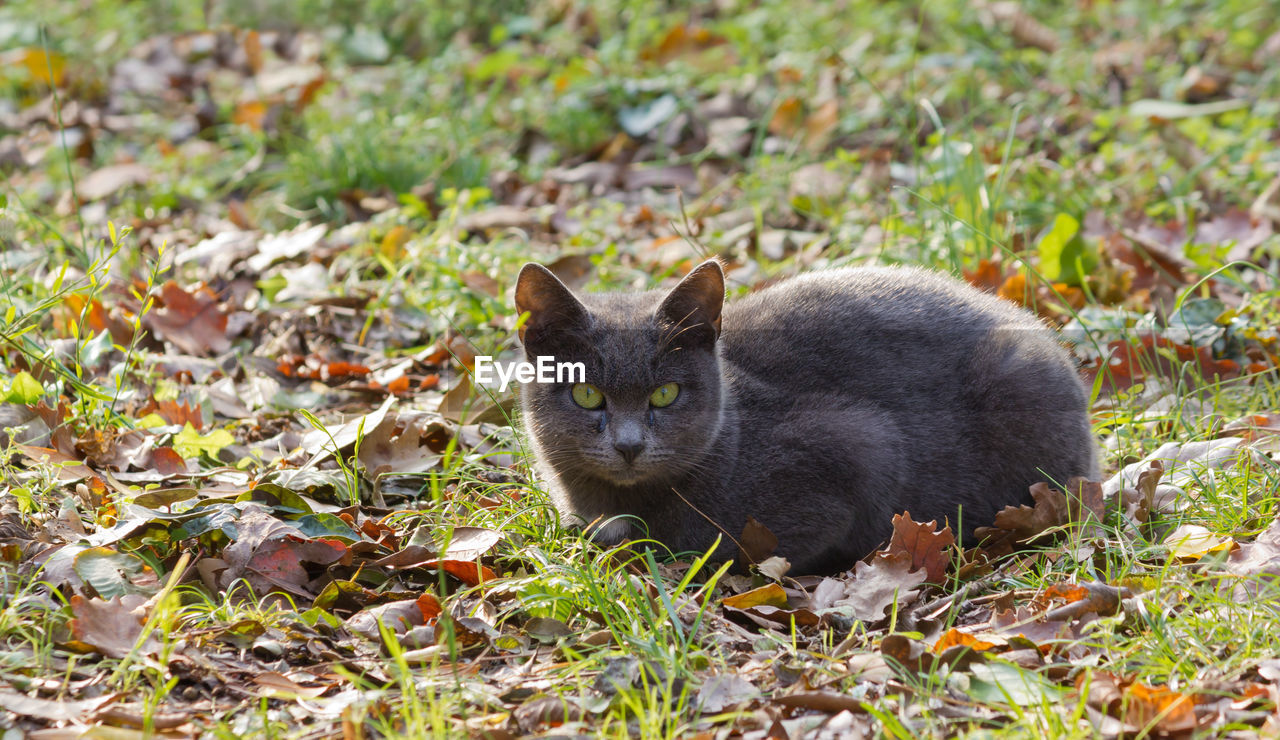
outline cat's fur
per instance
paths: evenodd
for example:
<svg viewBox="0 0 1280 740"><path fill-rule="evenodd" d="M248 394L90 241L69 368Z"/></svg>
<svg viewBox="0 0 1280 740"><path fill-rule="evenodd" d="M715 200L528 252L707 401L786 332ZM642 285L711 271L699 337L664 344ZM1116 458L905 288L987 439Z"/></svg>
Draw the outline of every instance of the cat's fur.
<svg viewBox="0 0 1280 740"><path fill-rule="evenodd" d="M779 551L799 574L846 569L888 537L892 514L908 511L916 521L945 520L965 532L990 523L1005 505L1029 502L1028 487L1038 481L1097 475L1094 443L1087 414L1087 395L1068 354L1030 313L946 276L920 269L880 267L833 270L799 276L724 305L722 268L713 260L697 267L671 292L574 295L545 268L529 263L518 276L516 306L531 315L520 334L529 362L543 355L586 364L586 381L598 387L607 399L601 410L586 410L573 402L570 384L525 384L520 390L524 420L556 506L567 516L595 526L595 537L606 542L645 536L630 514L647 524L648 534L676 551L707 549L720 532L696 508L736 538L751 515L779 537ZM647 397L656 387L679 382L679 395L669 407L651 408ZM632 462L615 448L643 446ZM727 537L718 553L724 558L737 556Z"/></svg>

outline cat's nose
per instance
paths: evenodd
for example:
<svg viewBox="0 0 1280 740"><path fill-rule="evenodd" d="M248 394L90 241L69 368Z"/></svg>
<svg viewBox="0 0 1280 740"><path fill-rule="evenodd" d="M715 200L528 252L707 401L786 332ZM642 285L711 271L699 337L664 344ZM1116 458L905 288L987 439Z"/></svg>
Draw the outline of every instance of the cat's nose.
<svg viewBox="0 0 1280 740"><path fill-rule="evenodd" d="M632 463L644 448L643 442L639 439L620 439L614 442L614 447L628 464Z"/></svg>

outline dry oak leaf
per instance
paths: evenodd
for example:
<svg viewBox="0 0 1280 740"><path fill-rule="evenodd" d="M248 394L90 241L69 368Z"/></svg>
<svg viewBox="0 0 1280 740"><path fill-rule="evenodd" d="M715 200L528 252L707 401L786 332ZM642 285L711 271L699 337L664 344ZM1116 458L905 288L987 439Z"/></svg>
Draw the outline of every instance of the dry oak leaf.
<svg viewBox="0 0 1280 740"><path fill-rule="evenodd" d="M911 557L911 570L924 569L927 575L927 581L933 583L943 583L951 560L950 550L956 540L949 525L938 531L936 521L919 523L912 520L909 511L893 517L893 532L887 550L890 554L905 553Z"/></svg>
<svg viewBox="0 0 1280 740"><path fill-rule="evenodd" d="M1191 696L1170 689L1166 686L1152 686L1106 672L1083 672L1077 679L1077 691L1086 692L1089 706L1125 724L1124 734L1147 732L1157 735L1185 734L1195 729L1199 723L1195 714L1195 703Z"/></svg>
<svg viewBox="0 0 1280 740"><path fill-rule="evenodd" d="M920 592L915 589L929 577L924 570L913 570L912 558L907 552L892 554L878 552L869 563L861 562L856 563L853 577L845 585L845 597L834 602L833 609L849 613L861 621L874 622L884 618L886 609L894 603L903 605L915 600Z"/></svg>
<svg viewBox="0 0 1280 740"><path fill-rule="evenodd" d="M995 552L1011 551L1013 544L1027 541L1047 530L1070 522L1067 498L1063 493L1050 488L1047 483L1041 482L1029 487L1035 506L1022 505L1006 507L997 513L993 527L977 527L975 534L983 549Z"/></svg>
<svg viewBox="0 0 1280 740"><path fill-rule="evenodd" d="M172 280L165 283L161 288L156 308L143 315L142 323L160 339L168 342L184 353L199 356L221 354L229 349L230 341L226 335L228 315L220 306L216 295L206 287L200 286L190 293Z"/></svg>
<svg viewBox="0 0 1280 740"><path fill-rule="evenodd" d="M138 645L141 655L157 655L162 647L150 634L139 644L142 635L145 618L142 613L147 598L139 594L126 594L107 601L97 598L87 599L79 595L71 596L70 607L75 616L69 624L75 640L110 658L123 659Z"/></svg>
<svg viewBox="0 0 1280 740"><path fill-rule="evenodd" d="M1079 618L1089 613L1095 613L1099 615L1113 615L1119 610L1122 599L1131 595L1127 588L1113 586L1103 583L1084 583L1080 584L1056 584L1048 588L1038 599L1038 603L1046 608L1053 601L1060 600L1067 603L1044 613L1047 621L1064 621Z"/></svg>

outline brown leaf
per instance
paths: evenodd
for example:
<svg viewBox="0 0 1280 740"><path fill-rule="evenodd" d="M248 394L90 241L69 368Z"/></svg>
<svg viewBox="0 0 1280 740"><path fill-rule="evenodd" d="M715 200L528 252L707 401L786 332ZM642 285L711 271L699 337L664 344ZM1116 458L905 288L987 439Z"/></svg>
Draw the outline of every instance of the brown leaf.
<svg viewBox="0 0 1280 740"><path fill-rule="evenodd" d="M221 354L229 349L230 341L226 335L228 315L221 309L216 295L203 286L190 293L171 280L163 285L157 300L157 307L145 314L141 322L160 339L169 342L184 353L200 356Z"/></svg>
<svg viewBox="0 0 1280 740"><path fill-rule="evenodd" d="M594 272L595 264L588 255L580 254L569 254L558 258L545 266L550 271L571 290L576 291L584 287Z"/></svg>
<svg viewBox="0 0 1280 740"><path fill-rule="evenodd" d="M770 703L790 709L804 709L834 714L843 711L848 711L862 713L866 711L862 701L848 695L827 691L802 691L794 694L773 697Z"/></svg>
<svg viewBox="0 0 1280 740"><path fill-rule="evenodd" d="M145 616L142 611L147 599L138 594L126 594L107 601L98 598L86 599L78 594L71 597L70 606L75 618L71 620L70 627L75 639L108 657L120 659L128 655L142 638ZM161 644L148 634L139 647L139 653L143 655L157 655L161 648Z"/></svg>
<svg viewBox="0 0 1280 740"><path fill-rule="evenodd" d="M657 45L641 50L641 59L663 63L682 57L691 56L728 43L728 39L703 27L680 24L670 29Z"/></svg>
<svg viewBox="0 0 1280 740"><path fill-rule="evenodd" d="M1199 724L1195 714L1195 701L1191 696L1172 690L1166 686L1153 686L1107 672L1089 672L1085 671L1076 680L1077 689L1083 691L1088 688L1087 702L1092 707L1124 723L1126 733L1147 732L1157 735L1181 735L1195 730Z"/></svg>
<svg viewBox="0 0 1280 740"><path fill-rule="evenodd" d="M699 711L709 713L719 713L736 706L755 700L761 696L760 691L747 680L737 675L730 673L710 676L706 679L697 694L696 705Z"/></svg>
<svg viewBox="0 0 1280 740"><path fill-rule="evenodd" d="M307 587L311 579L303 565L308 562L326 566L340 559L348 548L337 540L306 539L300 536L298 530L277 519L261 507L254 507L247 510L236 522L236 537L221 553L229 568L220 575L220 584L224 589L237 579L246 578L258 594L263 594L278 589L310 598L315 598Z"/></svg>
<svg viewBox="0 0 1280 740"><path fill-rule="evenodd" d="M147 462L144 467L155 470L162 475L168 477L180 475L187 473L186 461L171 447L152 448Z"/></svg>
<svg viewBox="0 0 1280 740"><path fill-rule="evenodd" d="M265 671L254 676L252 682L260 687L259 695L263 696L290 699L319 697L331 688L333 684L328 684L317 686L301 684L286 676L274 671Z"/></svg>
<svg viewBox="0 0 1280 740"><path fill-rule="evenodd" d="M845 597L835 602L834 608L850 611L857 620L875 622L885 618L885 610L896 602L900 607L915 600L919 593L915 588L928 578L925 570L913 570L911 555L904 552L893 554L880 552L873 557L870 564L861 561L856 564L853 578L845 584Z"/></svg>
<svg viewBox="0 0 1280 740"><path fill-rule="evenodd" d="M1227 261L1251 259L1254 250L1265 242L1273 233L1270 221L1266 219L1254 219L1246 210L1234 209L1197 224L1194 243L1218 246L1229 243L1233 245L1227 255Z"/></svg>
<svg viewBox="0 0 1280 740"><path fill-rule="evenodd" d="M1238 601L1253 598L1266 591L1273 591L1280 578L1280 518L1278 518L1252 542L1243 544L1230 556L1226 565L1226 571L1246 579L1237 585L1234 596Z"/></svg>
<svg viewBox="0 0 1280 740"><path fill-rule="evenodd" d="M923 642L909 638L902 634L894 633L886 636L881 642L881 653L887 663L892 666L899 667L909 674L914 674L924 671L929 671L935 664L936 658L927 648Z"/></svg>
<svg viewBox="0 0 1280 740"><path fill-rule="evenodd" d="M454 528L444 555L449 559L463 561L473 561L478 559L494 547L502 538L502 533L496 530L480 527L463 526Z"/></svg>
<svg viewBox="0 0 1280 740"><path fill-rule="evenodd" d="M0 690L0 708L20 716L53 722L64 722L69 721L86 722L104 706L118 700L119 694L108 694L94 698L81 700L49 699L34 697L6 690Z"/></svg>
<svg viewBox="0 0 1280 740"><path fill-rule="evenodd" d="M419 599L406 599L378 605L356 613L346 620L345 625L351 631L372 640L380 640L379 623L394 634L401 635L413 628L427 624L429 619L433 620L438 614L428 617Z"/></svg>
<svg viewBox="0 0 1280 740"><path fill-rule="evenodd" d="M890 542L886 550L889 554L906 553L911 557L911 570L924 569L927 575L927 582L940 584L944 581L951 559L950 550L956 541L949 525L938 531L936 520L923 523L914 522L908 511L892 517L893 531Z"/></svg>
<svg viewBox="0 0 1280 740"><path fill-rule="evenodd" d="M1031 485L1030 492L1035 502L1034 506L1023 505L1006 507L997 513L993 527L978 527L974 533L982 548L994 553L1010 552L1014 544L1026 542L1048 529L1066 524L1070 521L1066 496L1061 492L1050 488L1047 483L1042 482Z"/></svg>
<svg viewBox="0 0 1280 740"><path fill-rule="evenodd" d="M76 195L83 201L94 201L103 199L124 188L148 183L152 177L152 171L144 165L133 163L109 165L93 172L76 183Z"/></svg>
<svg viewBox="0 0 1280 740"><path fill-rule="evenodd" d="M805 129L804 144L806 150L812 153L817 153L822 151L830 140L839 122L839 108L836 99L831 99L820 105L806 117L804 125Z"/></svg>
<svg viewBox="0 0 1280 740"><path fill-rule="evenodd" d="M984 10L1020 45L1035 48L1050 54L1058 49L1059 41L1056 33L1024 10L1021 3L1011 0L1001 0L997 2L980 2L975 5Z"/></svg>
<svg viewBox="0 0 1280 740"><path fill-rule="evenodd" d="M776 629L780 627L787 631L793 627L808 627L817 626L821 621L820 617L809 609L786 609L766 604L762 604L745 609L740 609L724 604L725 615L740 623L747 623L768 629Z"/></svg>
<svg viewBox="0 0 1280 740"><path fill-rule="evenodd" d="M768 528L753 517L749 516L739 538L740 552L745 561L749 563L760 563L769 557L775 552L778 545L778 539Z"/></svg>
<svg viewBox="0 0 1280 740"><path fill-rule="evenodd" d="M1073 640L1077 636L1073 630L1080 624L1063 621L1047 621L1043 612L1020 606L1017 610L1010 609L997 612L991 619L991 624L997 633L1010 637L1021 637L1035 644L1043 654L1061 649L1060 643L1064 640Z"/></svg>
<svg viewBox="0 0 1280 740"><path fill-rule="evenodd" d="M1103 616L1114 615L1119 609L1122 599L1128 594L1128 590L1103 583L1084 583L1080 584L1056 584L1047 589L1037 601L1046 606L1053 601L1060 600L1067 602L1063 606L1047 611L1044 616L1047 621L1065 621L1079 618L1086 614L1093 613Z"/></svg>
<svg viewBox="0 0 1280 740"><path fill-rule="evenodd" d="M399 420L382 423L372 429L367 428L358 450L358 458L365 468L367 477L374 479L381 475L389 473L420 473L429 470L437 465L442 456L429 446L428 431L441 420L420 416L406 421Z"/></svg>

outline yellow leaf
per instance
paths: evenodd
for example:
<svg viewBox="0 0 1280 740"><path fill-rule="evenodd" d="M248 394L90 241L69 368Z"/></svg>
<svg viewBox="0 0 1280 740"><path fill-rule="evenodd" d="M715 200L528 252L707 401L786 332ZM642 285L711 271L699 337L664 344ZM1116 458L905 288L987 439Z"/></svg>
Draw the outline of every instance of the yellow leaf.
<svg viewBox="0 0 1280 740"><path fill-rule="evenodd" d="M756 606L766 605L781 608L787 608L787 598L783 588L776 583L772 583L735 596L725 598L722 603L727 606L739 609L745 609Z"/></svg>
<svg viewBox="0 0 1280 740"><path fill-rule="evenodd" d="M1186 562L1195 561L1207 554L1235 550L1236 544L1232 538L1214 534L1205 528L1197 525L1181 525L1168 535L1164 543L1170 547L1170 554L1174 559Z"/></svg>
<svg viewBox="0 0 1280 740"><path fill-rule="evenodd" d="M66 58L59 54L47 52L39 48L22 48L5 55L1 58L4 64L24 67L32 78L47 85L61 86L65 78Z"/></svg>
<svg viewBox="0 0 1280 740"><path fill-rule="evenodd" d="M390 260L396 260L403 251L403 247L412 236L412 232L408 227L401 225L397 225L390 230L383 238L380 245L380 251L383 256Z"/></svg>

